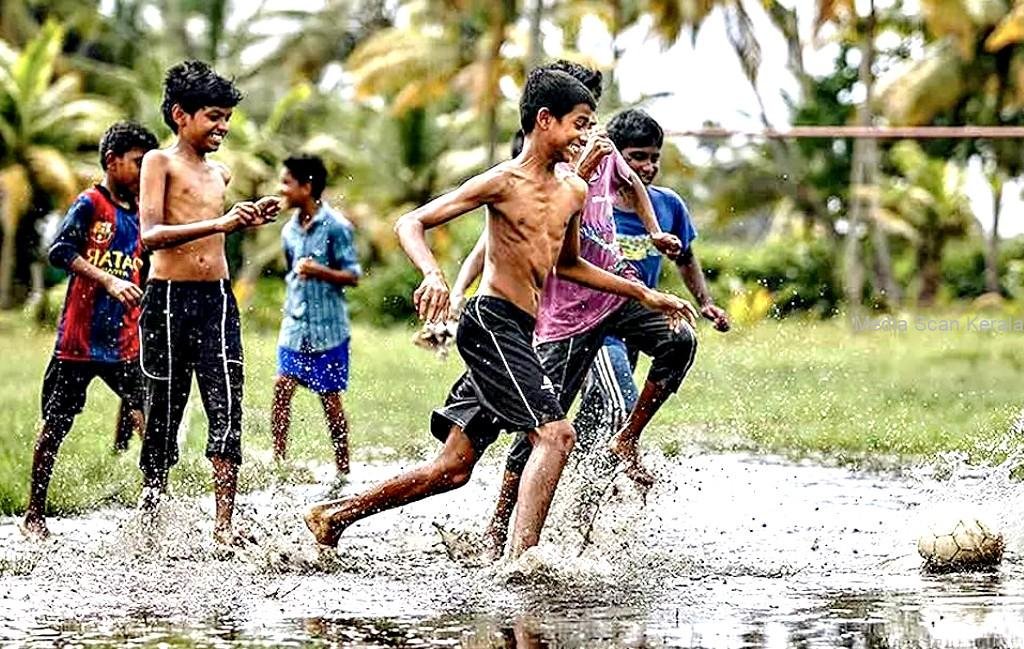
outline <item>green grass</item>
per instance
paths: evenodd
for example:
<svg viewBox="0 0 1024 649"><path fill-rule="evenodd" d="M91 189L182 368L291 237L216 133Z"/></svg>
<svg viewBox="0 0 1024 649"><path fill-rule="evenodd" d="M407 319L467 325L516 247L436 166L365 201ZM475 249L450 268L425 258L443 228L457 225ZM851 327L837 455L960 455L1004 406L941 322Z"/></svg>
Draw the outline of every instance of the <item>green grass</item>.
<svg viewBox="0 0 1024 649"><path fill-rule="evenodd" d="M1024 333L928 333L913 331L898 335L877 332L853 334L845 322L791 321L770 322L720 335L703 326L696 366L680 392L657 417L646 439L670 453L694 442L712 448L754 448L793 454L823 453L839 461L879 456L918 456L961 449L976 459L996 457L1007 451L1009 425L1021 403L1020 381L1024 364ZM351 389L345 400L351 423L354 457L424 457L438 447L427 431L428 412L441 401L462 367L456 355L444 362L410 344L411 331L355 327ZM84 413L79 416L58 460L49 502L54 512L69 512L111 501L130 502L138 492L137 439L129 453L116 457L111 450L116 401L105 386L95 381ZM40 381L52 347L52 331L30 332L19 319L0 318L0 343L6 352L0 371L0 411L6 424L0 443L0 512L11 513L24 509L31 451L37 425ZM250 330L245 333L246 366L243 488L265 484L269 476L269 408L276 365L275 332ZM291 451L292 458L329 460L331 454L318 400L301 390L294 403ZM183 460L172 476L176 491L190 493L209 489L209 469L202 452L205 442L205 421L196 393Z"/></svg>

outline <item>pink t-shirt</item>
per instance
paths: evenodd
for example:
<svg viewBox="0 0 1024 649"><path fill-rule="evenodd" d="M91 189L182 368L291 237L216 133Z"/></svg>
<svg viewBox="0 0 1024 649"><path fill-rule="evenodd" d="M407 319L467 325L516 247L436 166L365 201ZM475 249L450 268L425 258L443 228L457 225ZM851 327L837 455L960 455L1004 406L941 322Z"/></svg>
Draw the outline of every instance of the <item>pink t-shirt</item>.
<svg viewBox="0 0 1024 649"><path fill-rule="evenodd" d="M622 184L628 182L630 169L620 154L616 150L601 161L590 180L580 223L580 257L605 270L630 279L638 277L630 264L623 259L616 240L613 216L613 208L616 192ZM541 343L564 339L591 329L626 301L624 297L594 290L559 277L552 272L545 282L538 311L534 342Z"/></svg>

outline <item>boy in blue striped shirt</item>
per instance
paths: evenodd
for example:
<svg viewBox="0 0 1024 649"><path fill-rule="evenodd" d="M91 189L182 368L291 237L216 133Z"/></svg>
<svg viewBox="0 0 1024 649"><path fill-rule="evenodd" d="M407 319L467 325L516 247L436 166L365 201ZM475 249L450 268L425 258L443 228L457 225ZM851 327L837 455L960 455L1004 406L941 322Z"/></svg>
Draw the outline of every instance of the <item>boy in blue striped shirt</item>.
<svg viewBox="0 0 1024 649"><path fill-rule="evenodd" d="M279 371L275 386L272 414L275 460L285 460L292 401L296 388L300 385L319 395L326 416L339 476L349 473L348 426L342 404L341 395L348 383L350 330L344 287L357 285L361 274L354 244L353 229L351 223L320 200L328 177L323 161L317 156L302 155L289 158L284 162L279 193L284 199L285 209L296 208L298 212L283 227L282 242L288 271L286 277L287 288L278 348Z"/></svg>

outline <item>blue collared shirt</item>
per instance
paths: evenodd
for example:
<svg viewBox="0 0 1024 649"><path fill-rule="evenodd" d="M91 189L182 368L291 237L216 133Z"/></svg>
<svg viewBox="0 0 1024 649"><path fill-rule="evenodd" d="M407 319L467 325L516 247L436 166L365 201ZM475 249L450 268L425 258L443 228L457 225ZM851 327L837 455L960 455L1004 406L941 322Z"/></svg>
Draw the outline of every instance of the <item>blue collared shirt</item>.
<svg viewBox="0 0 1024 649"><path fill-rule="evenodd" d="M362 275L354 243L353 227L343 216L324 204L304 229L297 214L282 229L282 241L288 272L286 276L286 291L279 345L292 350L307 352L323 351L336 347L346 341L350 335L348 311L343 287L318 279L305 279L296 274L295 267L301 259L307 258L335 270L344 270Z"/></svg>

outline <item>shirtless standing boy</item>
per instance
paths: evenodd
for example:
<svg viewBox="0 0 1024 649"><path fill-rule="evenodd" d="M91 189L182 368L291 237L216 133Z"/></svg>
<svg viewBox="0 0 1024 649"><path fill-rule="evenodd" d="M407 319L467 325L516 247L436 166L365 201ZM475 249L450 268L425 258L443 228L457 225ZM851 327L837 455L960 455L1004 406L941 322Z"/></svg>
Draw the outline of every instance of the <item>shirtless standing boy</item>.
<svg viewBox="0 0 1024 649"><path fill-rule="evenodd" d="M560 276L594 288L631 297L677 321L686 316L686 302L598 269L579 257L579 215L588 186L567 165L570 145L582 145L594 121L595 99L581 83L564 72L540 68L530 72L520 105L521 123L526 137L522 154L467 181L457 189L402 217L395 226L403 248L425 277L413 297L420 317L430 321L443 320L449 307L449 289L425 238L425 230L444 224L485 204L488 208L486 258L479 292L465 306L455 341L468 369L452 388L444 407L433 412L431 431L445 446L434 461L390 480L362 494L314 505L306 514L306 523L321 544L336 545L344 529L361 518L465 485L476 462L501 431L529 430L534 447L523 473L511 551L513 558L538 542L548 509L575 435L563 412L553 382L544 372L532 345L535 317L545 279L553 267Z"/></svg>
<svg viewBox="0 0 1024 649"><path fill-rule="evenodd" d="M239 313L229 282L224 245L225 233L269 223L280 209L276 198L268 197L254 203L242 201L223 214L223 201L230 174L226 168L205 158L218 149L227 133L230 116L242 96L230 80L224 79L202 62L188 60L170 69L165 79L162 111L165 122L178 136L169 148L150 152L144 157L141 174L140 213L143 245L153 252L140 323L142 369L146 377L147 420L140 461L145 483L140 505L151 509L166 489L169 470L178 461L177 432L195 373L209 425L206 453L213 465L216 508L215 539L226 544L234 541L231 522L241 451L241 410L243 375Z"/></svg>

